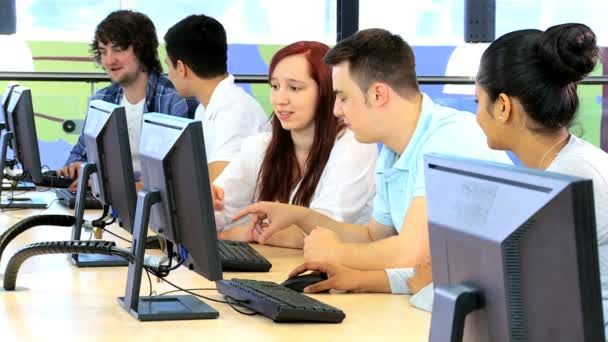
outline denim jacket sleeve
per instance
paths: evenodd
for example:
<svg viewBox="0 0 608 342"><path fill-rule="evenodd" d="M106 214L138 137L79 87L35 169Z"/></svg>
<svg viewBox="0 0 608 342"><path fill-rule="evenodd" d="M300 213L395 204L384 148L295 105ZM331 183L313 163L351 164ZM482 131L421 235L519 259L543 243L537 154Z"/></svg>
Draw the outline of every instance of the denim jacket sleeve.
<svg viewBox="0 0 608 342"><path fill-rule="evenodd" d="M86 161L87 159L85 147L84 142L84 132L81 132L81 133L77 142L72 149L68 158L65 164L68 165L75 162L79 162Z"/></svg>

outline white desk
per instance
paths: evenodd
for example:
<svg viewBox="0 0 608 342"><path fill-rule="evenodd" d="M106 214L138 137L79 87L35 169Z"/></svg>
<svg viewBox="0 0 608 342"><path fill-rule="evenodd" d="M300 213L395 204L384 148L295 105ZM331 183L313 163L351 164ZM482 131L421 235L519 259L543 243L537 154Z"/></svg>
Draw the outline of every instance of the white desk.
<svg viewBox="0 0 608 342"><path fill-rule="evenodd" d="M204 301L220 312L220 318L212 320L158 322L139 322L118 305L117 297L124 295L126 280L126 268L97 268L79 269L72 266L65 255L46 255L34 257L24 263L19 273L16 292L7 292L0 288L0 341L75 341L85 339L89 341L130 341L134 340L157 341L315 341L337 340L344 341L427 341L430 322L430 314L411 307L406 296L383 294L320 294L313 297L343 310L347 317L342 324L278 324L263 316L244 316L231 309L229 305ZM270 273L224 273L224 278L238 277L283 282L289 271L303 261L301 251L256 245L257 249L273 263ZM19 246L36 241L69 240L70 228L60 227L37 227L19 236L7 249L2 258L0 273L4 272L8 260ZM169 280L185 288L215 287L215 284L184 268L171 272ZM0 232L4 232L8 226L29 215L44 213L66 214L70 212L56 203L45 211L13 211L0 213ZM158 283L153 279L154 290L158 293L174 289L165 283ZM141 295L148 295L148 281L144 273L142 280ZM216 299L222 299L216 291L198 292ZM99 217L99 211L85 214L87 218ZM110 228L114 232L122 232L118 226ZM105 234L104 239L111 240L111 235ZM83 234L83 239L87 239L89 234ZM126 232L122 236L130 237Z"/></svg>

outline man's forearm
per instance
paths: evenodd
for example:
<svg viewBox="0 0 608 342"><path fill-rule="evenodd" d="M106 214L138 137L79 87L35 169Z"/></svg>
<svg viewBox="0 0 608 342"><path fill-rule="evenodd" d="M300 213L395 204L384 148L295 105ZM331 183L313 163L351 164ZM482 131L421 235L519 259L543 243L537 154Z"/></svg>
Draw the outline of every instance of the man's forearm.
<svg viewBox="0 0 608 342"><path fill-rule="evenodd" d="M415 247L410 250L405 248L403 243L398 235L391 237L369 243L348 243L342 244L342 247L338 254L340 259L336 261L348 267L363 270L379 270L389 268L396 268L413 267L416 263L420 263L424 260L424 256L419 253Z"/></svg>
<svg viewBox="0 0 608 342"><path fill-rule="evenodd" d="M362 271L357 290L357 292L368 292L387 293L391 293L391 289L389 281L385 271L381 270L374 270L372 271Z"/></svg>
<svg viewBox="0 0 608 342"><path fill-rule="evenodd" d="M312 209L304 207L297 207L297 212L295 224L303 231L308 234L318 226L330 229L337 233L343 242L351 243L352 242L366 242L371 241L368 225L364 225L340 222Z"/></svg>
<svg viewBox="0 0 608 342"><path fill-rule="evenodd" d="M264 242L265 245L270 245L280 247L293 248L298 249L302 249L304 245L304 240L305 236L302 230L296 226L293 225L285 229L276 233L269 239Z"/></svg>

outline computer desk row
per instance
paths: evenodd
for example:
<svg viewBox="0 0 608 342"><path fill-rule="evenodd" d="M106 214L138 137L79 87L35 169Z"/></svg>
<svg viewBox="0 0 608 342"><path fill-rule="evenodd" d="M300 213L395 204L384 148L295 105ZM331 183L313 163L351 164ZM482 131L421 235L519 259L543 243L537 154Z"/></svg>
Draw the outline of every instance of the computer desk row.
<svg viewBox="0 0 608 342"><path fill-rule="evenodd" d="M229 305L203 300L221 313L219 318L210 320L159 322L139 322L118 305L117 297L124 295L127 268L75 268L65 255L44 255L31 258L20 268L16 291L8 292L0 288L0 335L4 341L55 340L78 340L85 337L101 341L145 340L214 341L224 340L255 341L322 341L333 339L356 341L376 340L427 341L430 323L430 314L409 306L409 297L386 294L319 294L312 297L343 310L347 318L340 324L309 324L275 323L262 315L246 316L234 311ZM273 266L269 273L224 273L224 278L244 278L282 282L290 271L304 260L300 250L253 245L259 252L269 259ZM22 234L8 246L3 255L0 270L1 277L8 261L20 246L37 241L60 241L69 239L71 229L64 227L37 227ZM0 211L0 233L23 218L40 214L74 214L56 202L45 210ZM168 280L183 288L215 288L215 284L181 266L169 275ZM175 289L169 285L152 277L153 290L158 294ZM216 290L195 292L215 299L223 300ZM130 240L129 235L114 224L109 230ZM141 293L147 295L149 291L149 284L145 275L142 280ZM97 218L102 211L85 211L85 219ZM103 238L124 246L123 242L106 233ZM36 193L36 196L48 196L50 201L54 198L52 193ZM83 239L88 239L88 234L83 234Z"/></svg>

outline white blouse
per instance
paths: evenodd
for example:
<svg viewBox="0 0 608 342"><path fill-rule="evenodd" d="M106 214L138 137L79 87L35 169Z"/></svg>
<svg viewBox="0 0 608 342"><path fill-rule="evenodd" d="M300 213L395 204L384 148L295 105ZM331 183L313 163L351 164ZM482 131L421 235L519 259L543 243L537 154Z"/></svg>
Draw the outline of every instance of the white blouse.
<svg viewBox="0 0 608 342"><path fill-rule="evenodd" d="M572 135L567 144L559 153L547 169L547 171L557 172L589 179L593 181L594 203L596 218L596 230L598 242L598 248L599 266L602 294L605 333L608 334L608 154L590 143Z"/></svg>
<svg viewBox="0 0 608 342"><path fill-rule="evenodd" d="M309 207L339 221L352 223L365 224L369 223L371 216L373 198L375 194L374 172L376 160L378 156L378 147L374 144L363 144L356 141L352 132L348 130L336 140L311 200ZM267 146L271 139L271 133L266 132L246 138L243 142L239 156L231 162L214 182L216 186L223 188L225 197L223 217L229 219L240 210L253 203L259 171L262 164ZM242 224L244 220L222 228L218 225L218 230L224 230L238 224ZM289 197L293 198L296 191L297 186Z"/></svg>

